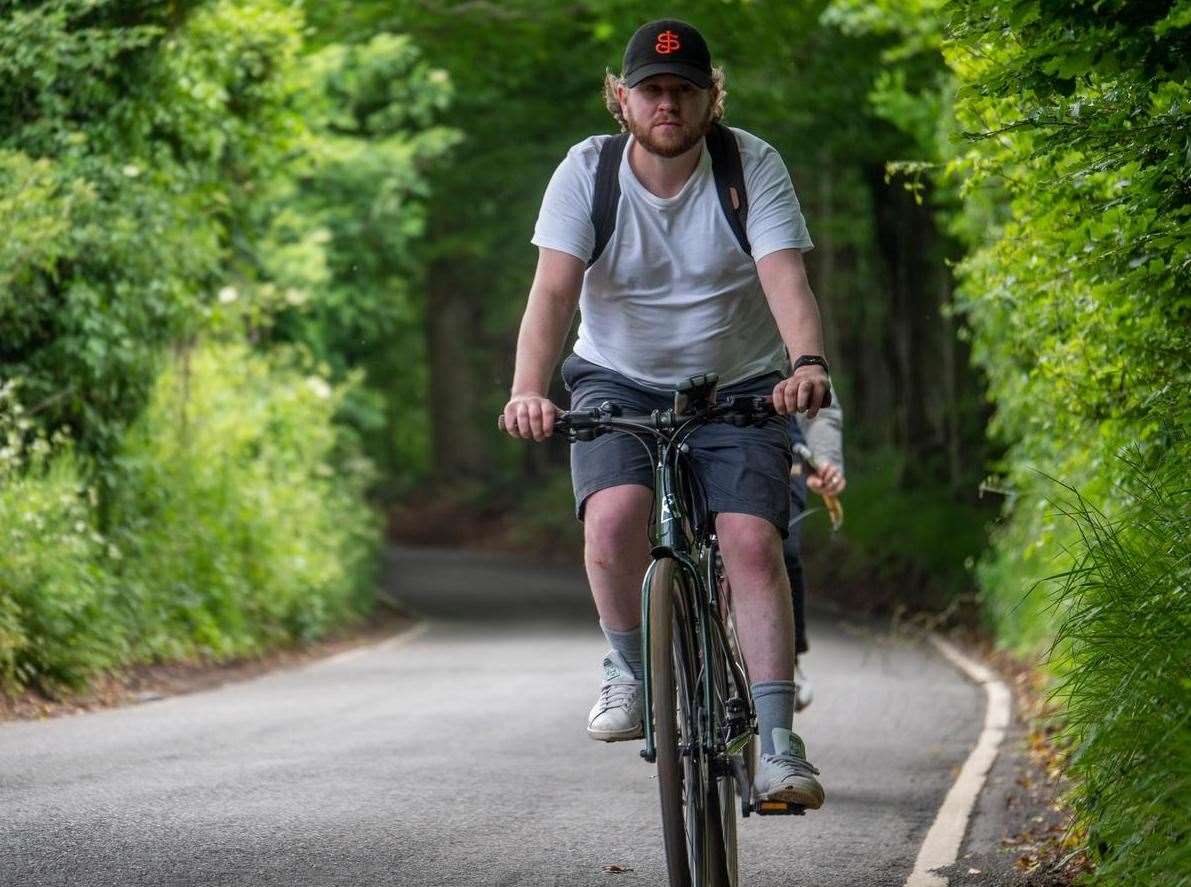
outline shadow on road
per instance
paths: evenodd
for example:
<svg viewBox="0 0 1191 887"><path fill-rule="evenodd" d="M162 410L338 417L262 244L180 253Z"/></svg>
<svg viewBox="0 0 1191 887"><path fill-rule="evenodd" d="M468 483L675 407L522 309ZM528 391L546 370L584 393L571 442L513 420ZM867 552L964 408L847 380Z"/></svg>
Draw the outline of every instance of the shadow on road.
<svg viewBox="0 0 1191 887"><path fill-rule="evenodd" d="M597 618L582 565L567 567L535 565L529 556L478 552L441 548L392 547L386 551L382 592L386 599L415 616L446 622L467 623L554 622L594 625Z"/></svg>

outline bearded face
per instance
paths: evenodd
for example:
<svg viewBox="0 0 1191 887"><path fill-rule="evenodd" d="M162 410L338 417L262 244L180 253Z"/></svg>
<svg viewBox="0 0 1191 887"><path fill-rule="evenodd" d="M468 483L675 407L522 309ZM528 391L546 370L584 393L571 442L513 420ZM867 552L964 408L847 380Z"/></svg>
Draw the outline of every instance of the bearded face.
<svg viewBox="0 0 1191 887"><path fill-rule="evenodd" d="M712 113L709 90L701 89L690 82L674 75L659 75L647 79L637 86L623 91L622 110L629 130L637 142L649 152L665 158L677 157L695 147L710 129Z"/></svg>

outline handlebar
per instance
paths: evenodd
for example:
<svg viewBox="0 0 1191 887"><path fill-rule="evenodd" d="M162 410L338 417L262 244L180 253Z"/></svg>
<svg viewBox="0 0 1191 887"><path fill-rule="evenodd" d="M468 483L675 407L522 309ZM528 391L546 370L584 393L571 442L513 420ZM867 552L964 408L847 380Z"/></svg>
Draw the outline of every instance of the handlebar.
<svg viewBox="0 0 1191 887"><path fill-rule="evenodd" d="M624 414L618 405L607 401L592 409L560 412L555 418L554 426L557 431L565 434L570 441L588 441L604 433L617 430L634 431L648 431L662 434L695 424L729 423L741 427L762 425L776 414L769 396L733 396L695 413L679 413L673 409L655 410L648 414Z"/></svg>
<svg viewBox="0 0 1191 887"><path fill-rule="evenodd" d="M671 437L666 433L718 422L725 422L741 427L763 425L768 419L777 415L770 396L733 396L717 402L715 396L719 377L712 372L692 376L677 385L673 409L655 410L648 414L625 415L619 406L607 400L594 409L561 411L554 416L553 428L566 435L570 441L589 441L608 431L644 432L663 437ZM831 392L829 387L824 393L821 409L831 404ZM505 432L504 416L498 416L498 427Z"/></svg>

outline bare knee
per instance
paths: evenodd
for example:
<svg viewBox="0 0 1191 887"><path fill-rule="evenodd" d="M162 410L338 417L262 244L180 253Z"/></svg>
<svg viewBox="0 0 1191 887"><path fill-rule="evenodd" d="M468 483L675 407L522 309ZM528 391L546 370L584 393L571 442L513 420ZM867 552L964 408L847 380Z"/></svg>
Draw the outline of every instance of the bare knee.
<svg viewBox="0 0 1191 887"><path fill-rule="evenodd" d="M763 582L777 581L784 572L780 533L775 526L765 519L751 515L739 514L720 514L717 519L717 534L726 566L730 573L747 576Z"/></svg>
<svg viewBox="0 0 1191 887"><path fill-rule="evenodd" d="M621 485L600 490L588 497L584 507L584 525L585 557L589 565L608 567L628 560L634 569L638 568L637 558L625 556L647 551L648 517L653 495L648 488L637 485Z"/></svg>

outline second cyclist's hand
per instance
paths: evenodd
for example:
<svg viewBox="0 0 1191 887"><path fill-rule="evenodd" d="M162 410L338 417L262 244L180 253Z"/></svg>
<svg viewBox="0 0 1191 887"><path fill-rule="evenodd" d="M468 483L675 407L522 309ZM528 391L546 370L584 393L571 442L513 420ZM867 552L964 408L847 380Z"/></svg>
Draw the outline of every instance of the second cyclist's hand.
<svg viewBox="0 0 1191 887"><path fill-rule="evenodd" d="M799 368L792 376L777 383L772 394L773 405L777 414L784 415L805 412L808 418L814 418L818 411L823 405L830 388L830 381L825 369L817 365L807 365Z"/></svg>
<svg viewBox="0 0 1191 887"><path fill-rule="evenodd" d="M812 491L822 496L837 496L841 494L846 486L845 478L838 466L824 460L818 460L819 472L808 475L806 479L807 487Z"/></svg>
<svg viewBox="0 0 1191 887"><path fill-rule="evenodd" d="M555 418L559 410L547 397L540 395L525 394L511 396L501 415L503 430L514 437L541 441L552 435Z"/></svg>

